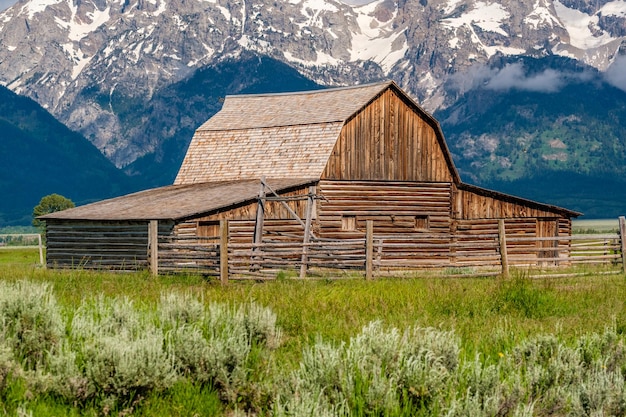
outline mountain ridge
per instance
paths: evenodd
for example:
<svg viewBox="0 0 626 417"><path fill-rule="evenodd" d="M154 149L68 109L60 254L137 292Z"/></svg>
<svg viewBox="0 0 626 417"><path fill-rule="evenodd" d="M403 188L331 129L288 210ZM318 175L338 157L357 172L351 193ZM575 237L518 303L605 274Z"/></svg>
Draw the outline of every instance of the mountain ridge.
<svg viewBox="0 0 626 417"><path fill-rule="evenodd" d="M431 112L451 104L453 100L445 85L450 76L471 73L497 56L567 56L605 72L614 64L626 69L626 63L616 60L626 43L626 2L599 0L591 7L587 2L576 0L539 0L534 2L458 0L379 0L360 6L352 6L333 0L293 0L281 3L267 0L208 1L156 0L33 0L20 2L0 15L0 82L16 92L33 98L70 128L83 134L120 168L157 148L158 139L147 141L143 132L144 125L127 123L120 115L119 103L146 105L154 93L183 80L200 68L236 57L247 51L270 57L294 67L303 75L319 84L329 86L349 85L388 78L394 80ZM94 88L102 92L98 98L88 93Z"/></svg>
<svg viewBox="0 0 626 417"><path fill-rule="evenodd" d="M89 142L79 134L70 130L31 99L17 95L4 87L0 87L0 195L4 196L0 205L0 225L30 224L32 210L42 196L57 192L79 204L83 204L104 198L116 196L139 189L139 185L124 175Z"/></svg>

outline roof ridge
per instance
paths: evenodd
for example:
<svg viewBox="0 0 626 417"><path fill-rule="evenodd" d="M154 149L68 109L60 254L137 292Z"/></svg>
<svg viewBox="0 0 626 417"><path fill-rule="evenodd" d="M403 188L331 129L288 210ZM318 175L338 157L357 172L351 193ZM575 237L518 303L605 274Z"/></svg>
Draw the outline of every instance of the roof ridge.
<svg viewBox="0 0 626 417"><path fill-rule="evenodd" d="M357 85L333 87L327 88L322 88L314 90L296 91L290 92L268 93L235 94L229 94L224 97L227 98L241 98L262 97L273 96L271 97L282 96L305 95L312 94L332 92L365 88L370 88L376 86L381 86L381 88L395 83L391 80L382 81Z"/></svg>

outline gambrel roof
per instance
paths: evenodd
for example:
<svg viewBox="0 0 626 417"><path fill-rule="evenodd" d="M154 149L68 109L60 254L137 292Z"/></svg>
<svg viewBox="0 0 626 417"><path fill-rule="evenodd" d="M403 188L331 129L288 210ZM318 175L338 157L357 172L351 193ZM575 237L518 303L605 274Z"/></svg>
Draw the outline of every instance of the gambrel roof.
<svg viewBox="0 0 626 417"><path fill-rule="evenodd" d="M426 120L437 132L439 144L444 150L447 165L453 177L459 179L440 128L436 120L422 109L392 81L387 81L368 85L289 93L227 96L222 109L196 131L174 184L186 184L220 180L233 180L266 177L295 177L320 178L345 123L390 87L394 89L402 99Z"/></svg>

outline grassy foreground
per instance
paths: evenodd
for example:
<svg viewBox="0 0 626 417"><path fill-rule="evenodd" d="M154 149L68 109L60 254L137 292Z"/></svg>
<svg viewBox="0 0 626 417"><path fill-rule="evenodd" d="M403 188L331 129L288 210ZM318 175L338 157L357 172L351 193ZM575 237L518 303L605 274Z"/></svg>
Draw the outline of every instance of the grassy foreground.
<svg viewBox="0 0 626 417"><path fill-rule="evenodd" d="M25 282L46 287L60 312L61 332L49 340L48 349L61 351L54 340L67 340L65 355L53 360L40 355L33 359L14 345L13 362L0 345L0 415L233 415L249 413L272 415L470 415L536 415L589 415L595 412L614 414L626 411L626 392L623 388L626 353L622 339L626 329L626 280L620 275L530 280L520 271L504 282L491 278L442 279L417 277L366 282L360 279L303 281L283 280L262 283L234 282L226 287L198 276L165 276L154 278L145 273L127 274L81 271L48 271L23 263L0 265L0 284L15 289ZM154 340L176 354L162 357L174 364L153 377L161 382L129 388L97 379L94 375L103 367L89 368L88 357L111 366L107 358L98 358L97 351L116 348L102 343L125 332L127 328L110 333L85 332L85 327L103 328L107 317L130 317L159 337ZM242 354L230 352L224 362L210 367L188 350L188 346L203 346L211 352L210 346L231 346L219 337L230 337L240 331L246 347ZM590 378L599 386L617 386L618 393L579 393L567 390L591 385ZM79 375L85 383L77 387L75 377L47 377L62 364L72 363L77 368L57 375ZM126 346L147 340L129 330ZM65 393L63 387L83 388L88 394ZM225 373L218 375L212 370L224 365ZM187 318L196 310L198 323ZM17 372L15 362L27 363ZM168 294L179 294L179 298L167 299ZM118 367L108 372L122 375ZM257 330L249 330L254 320ZM273 336L281 341L267 342ZM7 365L2 368L2 354Z"/></svg>

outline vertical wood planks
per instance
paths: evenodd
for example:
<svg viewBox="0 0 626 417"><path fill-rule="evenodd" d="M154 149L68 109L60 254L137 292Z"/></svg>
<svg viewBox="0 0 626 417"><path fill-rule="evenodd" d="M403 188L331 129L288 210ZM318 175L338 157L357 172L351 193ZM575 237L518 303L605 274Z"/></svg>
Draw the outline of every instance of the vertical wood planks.
<svg viewBox="0 0 626 417"><path fill-rule="evenodd" d="M345 123L322 175L322 178L340 180L391 180L453 182L453 179L435 129L427 123L394 91L387 89L356 115Z"/></svg>

